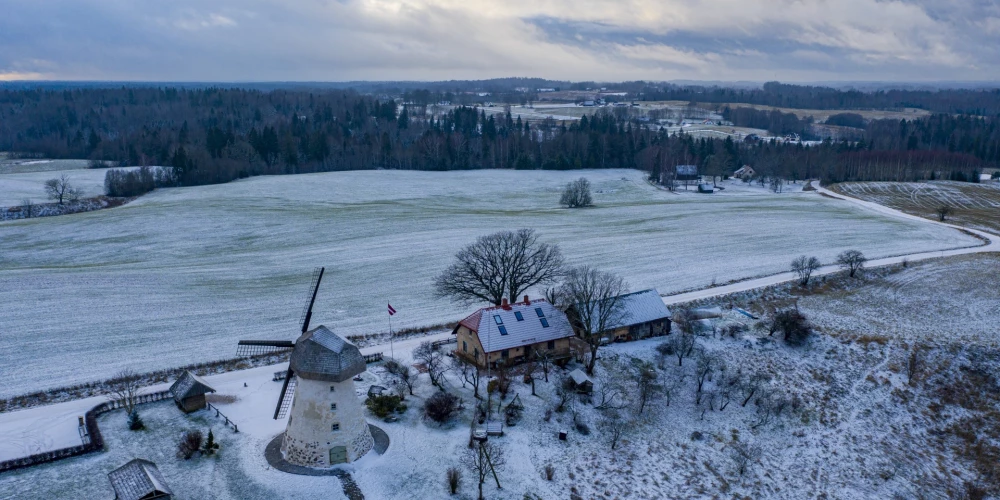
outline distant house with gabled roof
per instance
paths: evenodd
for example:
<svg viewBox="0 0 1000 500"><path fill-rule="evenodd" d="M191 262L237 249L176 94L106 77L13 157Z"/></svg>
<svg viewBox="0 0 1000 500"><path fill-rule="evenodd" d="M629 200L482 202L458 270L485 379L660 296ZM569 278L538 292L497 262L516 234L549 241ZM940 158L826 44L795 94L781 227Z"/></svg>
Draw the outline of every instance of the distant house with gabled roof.
<svg viewBox="0 0 1000 500"><path fill-rule="evenodd" d="M575 349L581 348L566 315L544 299L531 300L526 295L523 302L511 304L505 298L500 306L482 308L460 321L451 334L456 335L457 343L455 353L459 358L482 367L499 363L512 364L534 357L536 352L544 352L554 359L570 357Z"/></svg>
<svg viewBox="0 0 1000 500"><path fill-rule="evenodd" d="M135 459L109 473L108 477L115 494L115 500L168 500L173 497L173 493L167 485L162 475L154 463L143 459Z"/></svg>
<svg viewBox="0 0 1000 500"><path fill-rule="evenodd" d="M621 312L614 317L612 322L605 326L603 333L605 340L611 342L615 341L636 340L656 336L669 335L671 328L671 313L655 288L618 296ZM576 318L575 310L571 307L568 313L571 318ZM601 327L597 324L593 324L590 331L595 331ZM583 329L578 327L578 334ZM597 318L591 320L596 322Z"/></svg>

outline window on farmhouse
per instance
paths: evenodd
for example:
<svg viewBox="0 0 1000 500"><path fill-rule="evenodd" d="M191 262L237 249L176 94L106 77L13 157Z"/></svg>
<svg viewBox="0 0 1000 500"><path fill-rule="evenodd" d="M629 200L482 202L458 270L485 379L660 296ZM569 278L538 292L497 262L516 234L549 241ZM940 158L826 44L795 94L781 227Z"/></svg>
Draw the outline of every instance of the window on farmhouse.
<svg viewBox="0 0 1000 500"><path fill-rule="evenodd" d="M544 317L544 313L542 309L540 308L535 308L535 311L537 315L539 318L543 318Z"/></svg>
<svg viewBox="0 0 1000 500"><path fill-rule="evenodd" d="M463 352L468 352L467 347L467 342L465 341L463 341Z"/></svg>
<svg viewBox="0 0 1000 500"><path fill-rule="evenodd" d="M502 325L503 323L503 321L500 315L494 315L494 319L496 324L498 325Z"/></svg>
<svg viewBox="0 0 1000 500"><path fill-rule="evenodd" d="M544 318L540 318L541 325L545 328L549 328L549 324L546 318L542 317Z"/></svg>
<svg viewBox="0 0 1000 500"><path fill-rule="evenodd" d="M504 359L508 359L509 357L509 350L505 350L507 349L501 351L501 357Z"/></svg>
<svg viewBox="0 0 1000 500"><path fill-rule="evenodd" d="M547 349L551 350L555 349L555 341L548 341L547 344Z"/></svg>

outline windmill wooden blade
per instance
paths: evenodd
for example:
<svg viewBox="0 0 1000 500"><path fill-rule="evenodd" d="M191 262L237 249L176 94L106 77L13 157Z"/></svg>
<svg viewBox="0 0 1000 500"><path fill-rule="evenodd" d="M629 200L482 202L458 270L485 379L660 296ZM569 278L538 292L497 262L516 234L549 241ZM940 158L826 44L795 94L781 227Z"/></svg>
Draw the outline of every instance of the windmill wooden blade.
<svg viewBox="0 0 1000 500"><path fill-rule="evenodd" d="M293 370L289 368L286 374L284 381L274 414L274 419L277 420L284 417L287 413L292 403L296 383Z"/></svg>
<svg viewBox="0 0 1000 500"><path fill-rule="evenodd" d="M312 316L312 310L318 291L319 286L325 270L325 267L319 267L314 270L310 291L300 319L301 333L306 333Z"/></svg>
<svg viewBox="0 0 1000 500"><path fill-rule="evenodd" d="M294 342L283 340L239 340L238 345L237 357L243 357L270 354L282 352L290 350L294 347Z"/></svg>

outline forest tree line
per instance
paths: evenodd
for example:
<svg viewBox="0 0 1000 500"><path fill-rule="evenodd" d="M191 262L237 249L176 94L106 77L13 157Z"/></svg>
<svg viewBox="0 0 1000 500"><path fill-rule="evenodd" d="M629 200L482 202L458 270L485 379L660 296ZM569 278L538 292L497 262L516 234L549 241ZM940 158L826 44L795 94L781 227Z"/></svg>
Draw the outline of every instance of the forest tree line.
<svg viewBox="0 0 1000 500"><path fill-rule="evenodd" d="M342 90L317 92L278 90L269 92L235 89L120 88L116 89L30 90L0 90L0 150L52 158L84 158L107 161L123 166L160 165L173 167L172 184L184 185L220 183L255 175L370 169L450 170L461 169L548 169L637 168L657 175L679 164L697 164L705 174L725 176L746 163L762 175L789 179L820 178L829 181L866 180L912 180L942 177L972 180L981 168L998 166L998 118L937 115L909 122L875 121L867 124L863 141L828 142L812 147L771 142L745 142L729 139L698 139L686 134L675 135L602 109L578 121L528 123L504 110L492 115L479 108L458 107L433 117L421 106L402 106L396 102ZM132 179L136 185L148 185L148 177ZM797 126L786 116L779 120Z"/></svg>

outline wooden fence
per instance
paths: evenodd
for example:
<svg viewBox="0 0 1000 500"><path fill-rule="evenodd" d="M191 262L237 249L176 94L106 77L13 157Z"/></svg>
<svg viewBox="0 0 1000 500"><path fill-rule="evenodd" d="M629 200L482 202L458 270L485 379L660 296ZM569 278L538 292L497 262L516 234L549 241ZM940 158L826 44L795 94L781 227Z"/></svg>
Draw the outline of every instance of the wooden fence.
<svg viewBox="0 0 1000 500"><path fill-rule="evenodd" d="M238 428L236 424L223 414L221 412L218 408L214 406L210 403L207 403L207 408L210 410L214 410L216 414L216 417L220 417L224 419L227 426L231 426L233 428L234 432L239 433Z"/></svg>
<svg viewBox="0 0 1000 500"><path fill-rule="evenodd" d="M383 352L378 352L373 354L363 355L363 357L366 363L373 363L378 362L383 360Z"/></svg>
<svg viewBox="0 0 1000 500"><path fill-rule="evenodd" d="M104 441L97 423L97 417L105 413L125 407L123 401L109 401L97 405L86 412L84 420L85 434L86 438L84 444L71 447L48 451L20 458L0 462L0 473L87 454L104 449ZM159 401L173 397L169 390L137 396L137 404L145 404Z"/></svg>

